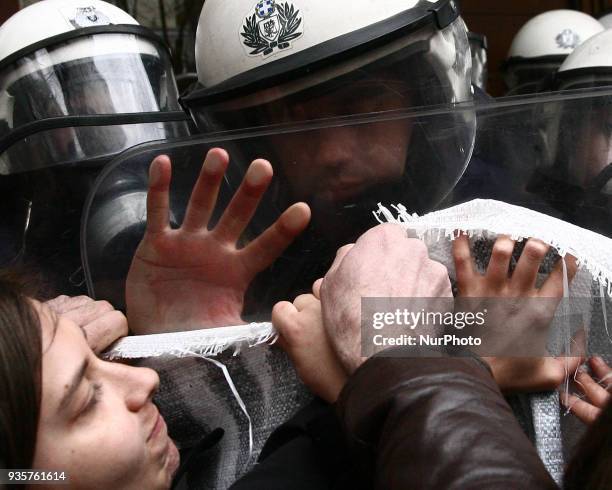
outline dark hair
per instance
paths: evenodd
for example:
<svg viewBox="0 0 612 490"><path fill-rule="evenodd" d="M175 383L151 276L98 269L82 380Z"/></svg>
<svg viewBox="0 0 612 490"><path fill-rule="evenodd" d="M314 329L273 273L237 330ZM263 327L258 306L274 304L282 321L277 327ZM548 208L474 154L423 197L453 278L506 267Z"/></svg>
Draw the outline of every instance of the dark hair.
<svg viewBox="0 0 612 490"><path fill-rule="evenodd" d="M0 460L5 468L27 469L32 466L35 448L41 400L41 383L42 337L39 318L33 304L26 293L27 288L24 282L19 280L16 275L0 271Z"/></svg>
<svg viewBox="0 0 612 490"><path fill-rule="evenodd" d="M564 490L608 490L612 485L612 403L609 403L580 442L575 455L569 465L565 475Z"/></svg>

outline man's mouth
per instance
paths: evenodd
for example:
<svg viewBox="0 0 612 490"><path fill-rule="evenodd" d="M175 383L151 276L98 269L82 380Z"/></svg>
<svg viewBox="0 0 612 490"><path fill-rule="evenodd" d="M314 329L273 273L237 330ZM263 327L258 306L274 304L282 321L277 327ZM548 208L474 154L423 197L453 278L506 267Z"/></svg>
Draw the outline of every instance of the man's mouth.
<svg viewBox="0 0 612 490"><path fill-rule="evenodd" d="M367 187L366 183L361 180L342 180L341 179L332 181L327 185L323 185L321 189L321 194L331 201L343 201L359 194Z"/></svg>

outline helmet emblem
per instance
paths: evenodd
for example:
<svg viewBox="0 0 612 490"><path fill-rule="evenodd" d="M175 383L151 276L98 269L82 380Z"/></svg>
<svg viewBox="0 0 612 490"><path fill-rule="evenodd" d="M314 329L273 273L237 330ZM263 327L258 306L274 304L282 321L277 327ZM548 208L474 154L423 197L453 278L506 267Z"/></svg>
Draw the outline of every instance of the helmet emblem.
<svg viewBox="0 0 612 490"><path fill-rule="evenodd" d="M577 33L576 33L570 29L565 29L560 33L559 33L555 39L559 48L566 49L575 49L580 43L580 38Z"/></svg>
<svg viewBox="0 0 612 490"><path fill-rule="evenodd" d="M77 8L74 17L71 21L72 25L76 28L91 27L89 26L109 25L111 23L107 16L98 10L93 6L88 7L81 7Z"/></svg>
<svg viewBox="0 0 612 490"><path fill-rule="evenodd" d="M300 37L303 33L300 29L303 20L300 11L288 2L277 3L273 0L260 0L255 7L255 13L246 17L243 25L241 34L243 44L249 49L248 54L252 56L262 55L266 57L276 52L289 48L292 41Z"/></svg>
<svg viewBox="0 0 612 490"><path fill-rule="evenodd" d="M265 18L269 17L274 13L275 9L275 0L265 0L258 3L256 7L256 13L259 18Z"/></svg>

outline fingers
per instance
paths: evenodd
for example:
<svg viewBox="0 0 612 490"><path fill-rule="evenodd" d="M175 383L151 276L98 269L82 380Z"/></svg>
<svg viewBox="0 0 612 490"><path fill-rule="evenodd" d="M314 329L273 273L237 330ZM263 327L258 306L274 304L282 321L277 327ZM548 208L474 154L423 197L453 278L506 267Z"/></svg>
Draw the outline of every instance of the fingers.
<svg viewBox="0 0 612 490"><path fill-rule="evenodd" d="M565 261L567 272L568 283L571 283L577 272L578 268L576 259L569 254L559 260L553 270L540 289L540 296L544 297L561 298L564 293L564 277L562 260Z"/></svg>
<svg viewBox="0 0 612 490"><path fill-rule="evenodd" d="M565 407L575 415L583 422L588 425L594 423L601 413L602 410L580 399L574 395L565 393L561 395L561 401Z"/></svg>
<svg viewBox="0 0 612 490"><path fill-rule="evenodd" d="M71 297L61 296L54 299L49 307L64 318L68 318L82 328L87 338L88 344L97 355L119 338L128 334L127 318L119 311L115 310L113 306L107 301L96 301L86 296Z"/></svg>
<svg viewBox="0 0 612 490"><path fill-rule="evenodd" d="M580 371L576 377L576 381L590 403L599 408L604 408L610 400L611 395L607 390L596 382L590 375L583 371Z"/></svg>
<svg viewBox="0 0 612 490"><path fill-rule="evenodd" d="M564 371L564 381L566 376L572 379L577 376L578 370L583 361L583 357L564 357L559 359L562 363Z"/></svg>
<svg viewBox="0 0 612 490"><path fill-rule="evenodd" d="M84 295L72 297L66 295L62 295L47 301L44 303L54 312L59 315L63 314L67 312L78 308L94 301L93 299L89 297Z"/></svg>
<svg viewBox="0 0 612 490"><path fill-rule="evenodd" d="M454 260L457 280L459 289L462 290L472 280L475 273L473 262L470 249L469 239L465 234L461 234L452 241L452 252Z"/></svg>
<svg viewBox="0 0 612 490"><path fill-rule="evenodd" d="M550 247L542 241L535 239L529 239L526 244L522 252L512 276L512 282L514 290L529 292L535 287L540 266L543 260L548 252Z"/></svg>
<svg viewBox="0 0 612 490"><path fill-rule="evenodd" d="M500 286L504 284L508 277L509 267L515 245L515 241L506 236L500 236L496 241L493 247L492 254L488 266L486 274L488 279Z"/></svg>
<svg viewBox="0 0 612 490"><path fill-rule="evenodd" d="M310 294L304 294L299 296L294 300L293 304L297 310L297 311L301 311L309 307L314 304L315 304L319 301L314 295Z"/></svg>
<svg viewBox="0 0 612 490"><path fill-rule="evenodd" d="M159 233L169 229L169 189L171 177L171 163L169 157L165 156L158 156L152 161L149 171L149 186L147 196L147 223L146 230L150 233Z"/></svg>
<svg viewBox="0 0 612 490"><path fill-rule="evenodd" d="M67 311L60 315L71 320L80 326L85 326L90 323L93 322L102 316L110 312L114 311L114 307L107 301L92 301L87 302L81 306Z"/></svg>
<svg viewBox="0 0 612 490"><path fill-rule="evenodd" d="M259 159L252 162L240 186L236 192L213 232L220 241L234 243L237 241L254 214L261 198L272 180L273 172L271 164L265 160Z"/></svg>
<svg viewBox="0 0 612 490"><path fill-rule="evenodd" d="M310 221L311 213L310 209L306 203L298 203L293 205L284 212L275 223L266 230L256 239L245 247L242 252L245 262L250 269L255 273L262 271L272 264L307 226Z"/></svg>
<svg viewBox="0 0 612 490"><path fill-rule="evenodd" d="M294 333L295 322L294 320L295 316L298 312L297 308L291 303L286 301L282 301L274 305L272 312L272 322L282 338L286 339L291 343L292 336ZM281 342L280 345L285 350L286 344Z"/></svg>
<svg viewBox="0 0 612 490"><path fill-rule="evenodd" d="M612 370L601 357L596 356L590 359L590 365L596 378L598 378L602 386L607 389L608 387L612 386Z"/></svg>
<svg viewBox="0 0 612 490"><path fill-rule="evenodd" d="M586 398L583 400L574 395L563 394L561 400L567 408L586 424L592 424L601 413L602 410L610 403L612 396L607 389L608 385L604 380L611 375L612 371L602 359L595 357L590 359L590 364L596 377L600 378L600 383L598 383L587 373L583 371L578 372L575 378L576 383Z"/></svg>
<svg viewBox="0 0 612 490"><path fill-rule="evenodd" d="M272 314L272 322L282 336L290 343L297 332L298 324L295 320L297 314L310 307L315 305L320 302L311 294L304 294L299 296L291 303L284 301L279 302L273 307Z"/></svg>
<svg viewBox="0 0 612 490"><path fill-rule="evenodd" d="M98 354L107 349L113 343L120 338L128 335L128 326L126 317L119 311L114 310L101 315L93 321L83 326L87 339L89 345L94 352Z"/></svg>
<svg viewBox="0 0 612 490"><path fill-rule="evenodd" d="M313 283L313 289L312 287L313 294L319 301L321 297L321 287L324 279L320 278Z"/></svg>
<svg viewBox="0 0 612 490"><path fill-rule="evenodd" d="M207 226L215 207L221 182L225 173L229 160L229 156L225 150L218 148L214 148L209 151L206 156L199 175L191 195L182 227L183 230L193 232Z"/></svg>

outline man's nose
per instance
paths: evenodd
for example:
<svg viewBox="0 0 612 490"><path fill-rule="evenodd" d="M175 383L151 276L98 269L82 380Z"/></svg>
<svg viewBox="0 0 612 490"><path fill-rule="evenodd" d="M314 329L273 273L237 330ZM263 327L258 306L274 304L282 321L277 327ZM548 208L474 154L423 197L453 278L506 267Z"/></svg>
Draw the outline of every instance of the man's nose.
<svg viewBox="0 0 612 490"><path fill-rule="evenodd" d="M347 166L355 157L354 152L358 151L356 136L352 128L334 128L330 129L322 130L316 145L314 144L315 152L313 165L336 170ZM310 143L306 142L307 146Z"/></svg>

